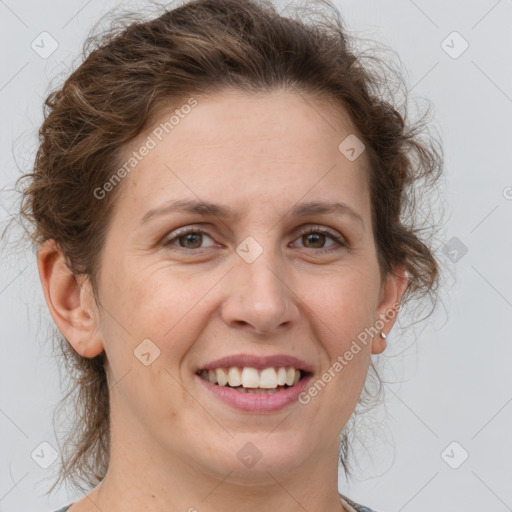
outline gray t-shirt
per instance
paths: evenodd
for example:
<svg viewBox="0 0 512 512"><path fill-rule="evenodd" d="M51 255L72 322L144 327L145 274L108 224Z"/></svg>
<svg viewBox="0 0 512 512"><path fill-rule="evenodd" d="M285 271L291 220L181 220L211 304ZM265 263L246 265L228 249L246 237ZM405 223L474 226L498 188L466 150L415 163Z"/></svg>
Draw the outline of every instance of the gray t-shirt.
<svg viewBox="0 0 512 512"><path fill-rule="evenodd" d="M374 510L364 506L356 503L352 501L349 498L345 497L343 498L358 512L375 512ZM73 503L70 504L54 512L66 512L67 510Z"/></svg>
<svg viewBox="0 0 512 512"><path fill-rule="evenodd" d="M374 510L362 505L356 503L349 499L348 497L344 496L343 497L347 503L348 502L357 512L375 512Z"/></svg>

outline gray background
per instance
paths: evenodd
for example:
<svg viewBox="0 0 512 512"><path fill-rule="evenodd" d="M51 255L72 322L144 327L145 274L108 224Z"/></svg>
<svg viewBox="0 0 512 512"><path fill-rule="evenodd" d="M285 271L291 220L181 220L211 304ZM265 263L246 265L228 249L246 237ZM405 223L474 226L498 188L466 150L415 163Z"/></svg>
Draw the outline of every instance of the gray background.
<svg viewBox="0 0 512 512"><path fill-rule="evenodd" d="M354 499L381 512L512 510L512 439L510 435L512 416L511 338L508 324L512 311L511 229L512 207L512 128L512 0L458 1L395 0L385 1L337 1L350 31L362 37L374 39L392 48L401 62L411 95L431 100L433 115L445 147L445 225L435 248L447 270L440 309L427 321L417 324L401 336L398 327L389 334L389 349L381 359L388 382L385 386L386 406L375 409L356 445L356 478L348 484L340 475L340 490ZM51 355L47 326L49 317L40 287L34 254L21 247L17 250L1 253L0 300L2 354L0 410L0 511L51 511L78 498L62 489L47 498L43 493L51 485L56 463L44 470L30 456L44 441L57 448L51 414L62 393L59 383L59 371ZM29 169L36 145L37 129L42 120L42 103L53 83L57 84L80 53L83 40L94 23L117 2L54 0L47 2L0 0L0 46L1 50L0 103L2 111L0 160L1 186L12 186L19 169ZM45 30L58 42L58 49L45 60L30 45ZM14 210L13 196L3 189L0 198L0 220L6 221ZM143 1L122 6L144 6Z"/></svg>

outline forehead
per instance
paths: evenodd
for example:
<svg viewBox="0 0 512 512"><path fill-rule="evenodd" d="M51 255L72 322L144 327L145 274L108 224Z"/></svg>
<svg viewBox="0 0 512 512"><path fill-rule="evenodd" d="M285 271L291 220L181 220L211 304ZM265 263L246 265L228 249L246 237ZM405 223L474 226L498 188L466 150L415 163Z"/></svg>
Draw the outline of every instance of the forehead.
<svg viewBox="0 0 512 512"><path fill-rule="evenodd" d="M210 96L195 97L193 108L179 108L193 103L187 100L157 112L148 128L126 149L125 158L149 142L151 147L124 180L120 201L129 199L134 213L140 214L142 209L147 209L165 201L184 198L229 203L236 208L243 208L256 203L269 206L277 212L281 203L297 203L301 198L312 200L340 201L340 195L362 210L367 208L367 161L364 152L355 160L349 160L340 149L340 144L349 137L353 137L356 131L349 117L341 108L337 109L308 95L283 91L257 94L229 90Z"/></svg>

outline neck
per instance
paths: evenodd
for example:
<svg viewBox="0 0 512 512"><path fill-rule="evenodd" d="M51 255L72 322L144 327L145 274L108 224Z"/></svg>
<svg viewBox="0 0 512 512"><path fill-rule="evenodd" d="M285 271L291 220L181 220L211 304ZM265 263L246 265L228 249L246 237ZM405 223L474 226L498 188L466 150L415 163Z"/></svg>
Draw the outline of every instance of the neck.
<svg viewBox="0 0 512 512"><path fill-rule="evenodd" d="M247 512L259 512L263 510L289 512L320 510L337 511L351 510L349 506L341 502L338 490L338 439L328 442L326 437L315 447L289 444L289 450L282 453L286 460L275 456L282 444L289 442L286 433L274 430L271 436L265 434L260 446L265 446L269 457L263 456L248 468L236 457L241 447L247 446L247 434L231 435L225 434L225 438L210 444L197 437L191 429L181 426L177 430L186 432L189 437L181 442L171 438L163 444L154 440L170 436L158 431L158 425L145 423L125 412L111 416L111 440L108 472L101 484L68 512L137 512L141 510L148 512L214 512L240 510ZM197 456L192 456L188 448L197 441L194 452ZM259 436L252 438L257 446ZM226 448L233 447L232 456ZM216 434L217 438L222 435L223 431ZM223 449L217 454L216 447Z"/></svg>
<svg viewBox="0 0 512 512"><path fill-rule="evenodd" d="M254 465L254 478L232 472L223 475L213 474L190 461L174 457L170 463L161 452L158 456L143 448L140 452L130 449L120 450L111 445L111 463L106 476L100 485L91 492L87 498L91 511L120 512L135 512L143 509L147 512L185 511L190 512L214 512L236 510L255 512L278 510L282 512L296 512L300 510L314 510L345 511L352 510L339 499L337 478L338 470L336 449L330 460L319 460L312 466L301 467L291 472L264 469L257 472Z"/></svg>

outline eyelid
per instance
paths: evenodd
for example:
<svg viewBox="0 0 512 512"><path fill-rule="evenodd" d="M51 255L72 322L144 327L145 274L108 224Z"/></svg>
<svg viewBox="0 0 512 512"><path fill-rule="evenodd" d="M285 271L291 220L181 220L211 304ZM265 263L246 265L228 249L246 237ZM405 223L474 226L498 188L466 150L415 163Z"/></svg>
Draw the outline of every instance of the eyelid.
<svg viewBox="0 0 512 512"><path fill-rule="evenodd" d="M346 238L342 235L331 229L320 225L316 225L312 224L301 228L299 232L299 236L302 236L304 234L314 233L317 232L321 234L325 234L332 238L339 243L344 245L348 245Z"/></svg>
<svg viewBox="0 0 512 512"><path fill-rule="evenodd" d="M320 254L331 252L344 247L348 247L349 245L345 237L332 229L319 224L309 224L293 230L296 234L294 240L306 234L315 233L323 234L334 240L335 245L323 248L316 249L304 248ZM170 243L174 240L190 233L194 233L209 236L213 241L213 237L200 225L191 224L177 229L166 235L162 241L164 247L170 246L179 251L184 251L188 253L200 253L208 249L213 246L204 248L192 249L186 249Z"/></svg>
<svg viewBox="0 0 512 512"><path fill-rule="evenodd" d="M199 225L189 225L184 227L176 229L167 235L163 238L162 243L165 246L172 245L170 242L182 236L184 236L190 233L197 233L208 236L213 239L213 238L204 228ZM197 252L202 249L186 249L175 246L177 249L181 249L190 252Z"/></svg>

